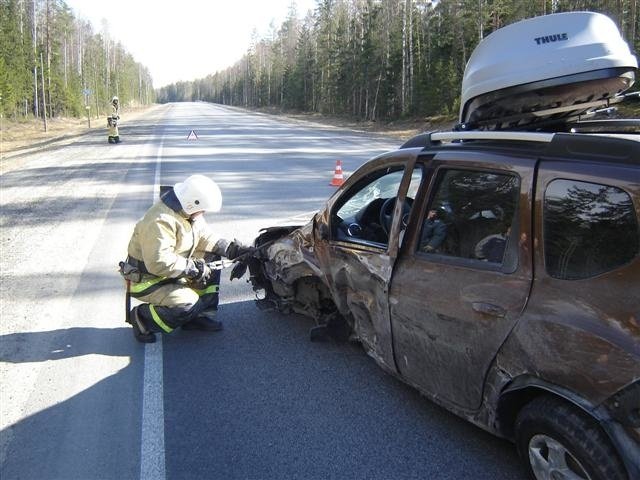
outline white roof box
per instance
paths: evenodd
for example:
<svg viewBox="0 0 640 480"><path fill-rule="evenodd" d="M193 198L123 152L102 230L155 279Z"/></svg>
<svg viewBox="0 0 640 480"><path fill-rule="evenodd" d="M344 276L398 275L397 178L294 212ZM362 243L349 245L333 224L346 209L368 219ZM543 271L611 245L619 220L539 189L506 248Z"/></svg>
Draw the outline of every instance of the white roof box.
<svg viewBox="0 0 640 480"><path fill-rule="evenodd" d="M480 42L468 61L463 78L459 129L536 129L550 123L565 122L587 112L615 103L623 98L620 94L634 84L637 59L631 53L613 21L605 15L589 12L570 12L537 17L518 22L495 31Z"/></svg>

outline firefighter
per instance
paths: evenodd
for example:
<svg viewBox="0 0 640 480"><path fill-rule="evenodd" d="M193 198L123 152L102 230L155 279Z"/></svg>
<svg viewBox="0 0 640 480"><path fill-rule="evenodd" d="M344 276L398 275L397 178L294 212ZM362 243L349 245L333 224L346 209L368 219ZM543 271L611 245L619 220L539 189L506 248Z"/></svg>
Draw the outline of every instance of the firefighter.
<svg viewBox="0 0 640 480"><path fill-rule="evenodd" d="M119 100L117 96L114 96L111 102L112 116L116 116L119 120Z"/></svg>
<svg viewBox="0 0 640 480"><path fill-rule="evenodd" d="M218 303L220 270L212 269L209 263L224 256L232 260L250 252L251 247L245 247L236 240L231 242L216 238L205 220L203 212L219 212L222 204L221 191L214 181L202 175L192 175L163 193L160 198L137 223L129 243L127 261L121 263L121 272L130 282L130 292L132 297L145 302L133 308L126 321L132 325L135 338L142 343L151 343L156 340L155 332L171 333L174 329L213 331L222 330L222 324L216 317Z"/></svg>
<svg viewBox="0 0 640 480"><path fill-rule="evenodd" d="M108 143L119 143L120 141L118 129L117 125L119 120L119 100L117 96L113 96L111 104L111 114L108 118Z"/></svg>

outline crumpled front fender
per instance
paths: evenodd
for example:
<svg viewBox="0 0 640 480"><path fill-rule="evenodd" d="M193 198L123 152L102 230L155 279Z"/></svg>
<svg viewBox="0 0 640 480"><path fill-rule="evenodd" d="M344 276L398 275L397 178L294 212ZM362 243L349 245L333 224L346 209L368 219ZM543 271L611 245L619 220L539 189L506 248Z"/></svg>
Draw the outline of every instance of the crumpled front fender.
<svg viewBox="0 0 640 480"><path fill-rule="evenodd" d="M261 230L254 242L255 251L252 256L241 260L249 269L250 275L249 280L256 294L259 308L275 308L285 313L296 312L309 316L321 323L337 312L315 254L313 240L313 221L302 227L272 227Z"/></svg>

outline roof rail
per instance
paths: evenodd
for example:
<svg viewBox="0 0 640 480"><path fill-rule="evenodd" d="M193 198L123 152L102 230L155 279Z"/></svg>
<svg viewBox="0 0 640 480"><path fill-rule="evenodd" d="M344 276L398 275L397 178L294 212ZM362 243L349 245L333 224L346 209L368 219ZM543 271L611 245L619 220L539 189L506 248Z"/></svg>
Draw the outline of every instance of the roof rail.
<svg viewBox="0 0 640 480"><path fill-rule="evenodd" d="M596 132L603 131L606 133L625 133L625 129L629 129L633 132L640 132L640 119L599 119L597 120L589 120L572 123L568 123L567 126L571 132Z"/></svg>
<svg viewBox="0 0 640 480"><path fill-rule="evenodd" d="M441 142L450 142L473 140L526 141L545 143L550 143L556 133L525 132L521 131L475 131L444 131L428 132L417 135L411 138L400 147L401 149L418 147L425 148Z"/></svg>
<svg viewBox="0 0 640 480"><path fill-rule="evenodd" d="M552 145L556 148L565 147L569 145L584 145L596 140L597 144L606 144L603 135L614 136L611 132L587 132L592 135L575 135L580 131L579 124L575 124L576 128L573 133L563 132L552 133L544 132L504 131L445 131L425 133L415 136L403 144L400 148L427 148L440 143L449 143L471 141L501 141L532 142L543 144ZM618 127L631 125L635 126L637 122L633 120L614 120L611 125ZM636 137L636 134L620 131L618 136ZM596 152L600 150L591 144L589 148ZM604 122L593 122L601 126ZM594 137L590 141L587 137Z"/></svg>
<svg viewBox="0 0 640 480"><path fill-rule="evenodd" d="M526 141L550 143L556 133L523 132L519 131L468 131L460 132L452 131L450 132L437 132L431 133L430 137L432 141L451 142L461 140L505 140Z"/></svg>

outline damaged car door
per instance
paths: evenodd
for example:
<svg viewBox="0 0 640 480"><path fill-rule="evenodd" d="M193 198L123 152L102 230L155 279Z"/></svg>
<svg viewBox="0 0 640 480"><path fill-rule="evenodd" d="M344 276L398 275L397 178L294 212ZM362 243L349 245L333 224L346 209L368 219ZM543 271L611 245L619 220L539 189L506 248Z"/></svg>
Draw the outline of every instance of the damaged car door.
<svg viewBox="0 0 640 480"><path fill-rule="evenodd" d="M353 178L343 193L331 201L316 227L315 252L339 312L347 319L356 335L373 358L383 367L395 372L392 347L388 301L388 288L398 249L398 241L409 217L415 193L421 180L421 170L414 170L416 154L408 152L400 156L388 157L384 156L374 161L365 170L357 172L359 178Z"/></svg>
<svg viewBox="0 0 640 480"><path fill-rule="evenodd" d="M412 222L412 236L404 247L394 270L389 297L396 363L402 377L425 393L442 401L449 407L476 409L481 405L484 379L500 347L516 323L527 301L532 281L530 204L535 161L531 159L466 152L456 154L440 152L428 164L430 175L429 190L423 197L424 203Z"/></svg>

